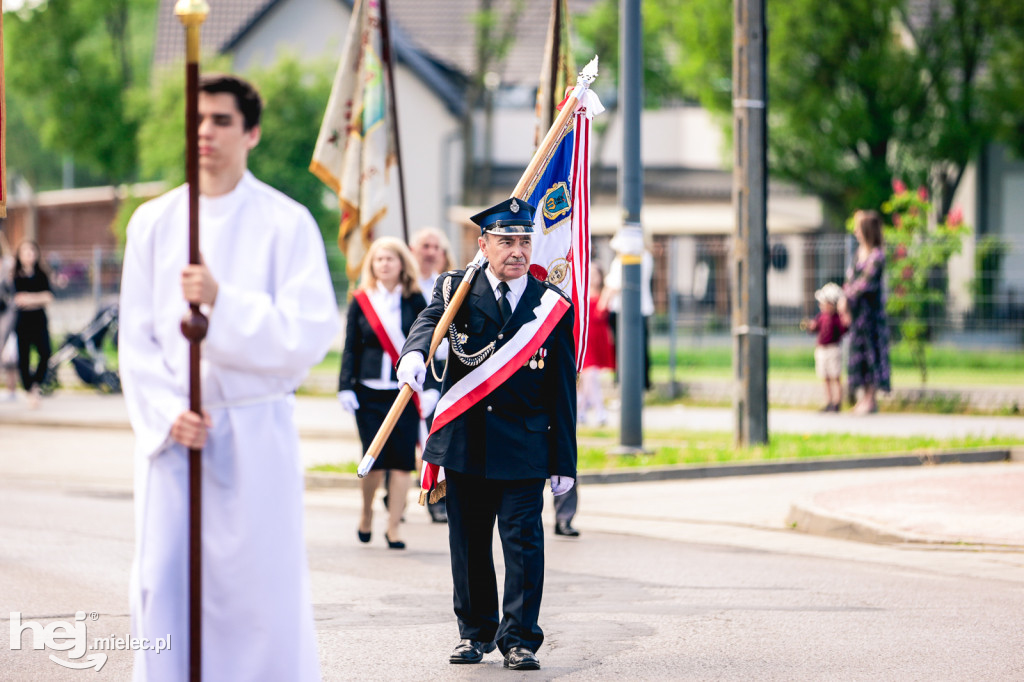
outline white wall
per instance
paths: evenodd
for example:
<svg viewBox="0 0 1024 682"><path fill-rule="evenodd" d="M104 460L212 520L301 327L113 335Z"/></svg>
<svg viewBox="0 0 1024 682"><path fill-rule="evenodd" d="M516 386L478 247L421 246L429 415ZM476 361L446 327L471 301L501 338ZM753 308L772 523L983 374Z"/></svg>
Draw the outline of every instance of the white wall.
<svg viewBox="0 0 1024 682"><path fill-rule="evenodd" d="M951 313L963 315L971 311L973 307L973 297L971 293L971 285L975 276L975 260L977 224L971 224L973 217L978 215L977 166L973 162L966 168L951 206L962 209L965 222L972 229L972 233L964 238L962 252L953 256L949 261L948 272L949 281L948 286L949 293L948 308Z"/></svg>
<svg viewBox="0 0 1024 682"><path fill-rule="evenodd" d="M1002 294L1014 293L1014 300L1019 303L1024 297L1024 269L1018 266L1024 262L1024 220L1020 217L1024 215L1024 170L1013 167L1007 167L1002 179L1003 184L1002 191L1003 198L1000 218L1001 236L1010 242L1010 248L1003 260L1001 271L1002 280L1000 290Z"/></svg>
<svg viewBox="0 0 1024 682"><path fill-rule="evenodd" d="M642 112L642 161L645 166L682 166L692 168L719 169L726 166L725 143L720 127L706 110L695 107L680 107ZM494 163L505 165L521 164L525 168L533 152L535 117L532 109L510 109L495 111L494 141ZM617 166L622 158L622 118L607 110L595 119L594 147L600 147L602 154L600 160L602 165ZM600 125L608 125L603 140L597 133Z"/></svg>

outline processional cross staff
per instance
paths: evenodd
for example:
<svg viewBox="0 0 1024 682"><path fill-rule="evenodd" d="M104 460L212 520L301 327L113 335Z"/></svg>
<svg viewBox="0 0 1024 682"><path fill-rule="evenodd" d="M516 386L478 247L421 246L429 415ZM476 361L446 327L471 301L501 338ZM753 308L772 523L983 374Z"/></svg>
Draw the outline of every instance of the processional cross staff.
<svg viewBox="0 0 1024 682"><path fill-rule="evenodd" d="M594 57L579 73L576 86L566 99L559 114L546 134L510 197L525 201L530 188L542 174L549 158L568 127L581 97L598 75L598 57ZM466 273L437 324L432 335L428 358L432 358L468 293L476 274L485 262L482 251L478 251L474 259L466 266ZM358 467L357 472L360 479L368 474L383 447L412 396L413 388L405 383Z"/></svg>
<svg viewBox="0 0 1024 682"><path fill-rule="evenodd" d="M200 27L211 9L205 0L177 0L174 11L186 30L186 174L189 197L189 265L200 265L199 236L198 93L200 46ZM202 605L202 574L201 517L202 503L201 448L190 448L188 460L189 504L188 524L189 532L188 564L189 568L189 681L196 682L201 681L202 639L201 613ZM189 342L189 410L202 417L202 408L200 370L201 344L207 333L208 322L197 303L191 303L181 323L181 331Z"/></svg>

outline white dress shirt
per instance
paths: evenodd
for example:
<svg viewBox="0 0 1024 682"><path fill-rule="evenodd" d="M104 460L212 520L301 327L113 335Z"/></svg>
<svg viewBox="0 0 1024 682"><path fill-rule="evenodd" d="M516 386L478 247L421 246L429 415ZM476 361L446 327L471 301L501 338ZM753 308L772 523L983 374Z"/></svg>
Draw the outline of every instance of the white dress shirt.
<svg viewBox="0 0 1024 682"><path fill-rule="evenodd" d="M401 351L401 344L405 338L401 326L401 310L402 288L399 284L392 291L388 291L379 281L373 291L368 291L368 297L390 338L398 344L397 350ZM399 383L391 378L393 366L391 357L386 351L382 354L380 378L362 379L361 383L369 388L377 390L394 390L400 387Z"/></svg>
<svg viewBox="0 0 1024 682"><path fill-rule="evenodd" d="M506 281L510 290L506 296L513 312L514 313L517 304L524 292L527 284L527 274L515 279ZM488 267L485 271L496 300L500 299L501 293L498 289L499 280Z"/></svg>

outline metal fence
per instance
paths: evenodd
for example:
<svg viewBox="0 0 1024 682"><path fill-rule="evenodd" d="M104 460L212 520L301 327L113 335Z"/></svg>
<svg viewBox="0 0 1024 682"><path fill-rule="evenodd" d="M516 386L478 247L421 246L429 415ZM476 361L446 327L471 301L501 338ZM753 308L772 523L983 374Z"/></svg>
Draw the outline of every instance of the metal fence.
<svg viewBox="0 0 1024 682"><path fill-rule="evenodd" d="M962 253L954 257L946 271L935 273L935 285L945 293L945 304L929 308L929 324L934 341L1014 347L1024 346L1024 239L981 238L967 240ZM729 271L731 237L719 236L655 236L651 250L655 260L653 287L656 309L653 332L664 335L673 325L681 342L729 335L731 312ZM827 281L841 283L856 243L843 235L793 234L772 236L769 241L768 299L770 328L775 335L798 334L800 320L817 314L814 292ZM84 327L101 306L117 299L122 258L118 251L97 249L66 251L45 255L57 297L49 317L56 334ZM344 305L348 282L335 256L331 272L339 302ZM611 259L606 244L598 244L596 251Z"/></svg>
<svg viewBox="0 0 1024 682"><path fill-rule="evenodd" d="M932 273L931 284L943 293L943 304L928 306L927 319L932 341L1014 347L1024 345L1024 248L1024 238L983 237L969 240L944 270ZM656 260L652 286L656 303L655 332L665 333L673 325L682 342L721 334L728 336L731 324L731 290L729 272L732 238L725 236L669 236L654 238L652 252ZM828 281L842 284L857 243L844 235L794 234L772 236L769 240L767 278L770 328L774 334L798 333L800 321L818 313L814 292Z"/></svg>

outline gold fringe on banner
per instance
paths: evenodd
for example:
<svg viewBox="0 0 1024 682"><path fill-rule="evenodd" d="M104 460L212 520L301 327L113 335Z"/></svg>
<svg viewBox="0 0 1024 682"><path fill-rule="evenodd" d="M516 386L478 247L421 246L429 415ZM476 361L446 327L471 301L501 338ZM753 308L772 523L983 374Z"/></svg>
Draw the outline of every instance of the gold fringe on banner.
<svg viewBox="0 0 1024 682"><path fill-rule="evenodd" d="M418 502L420 506L426 506L428 498L430 503L436 503L445 497L446 493L446 480L441 480L432 491L421 490L419 496Z"/></svg>

